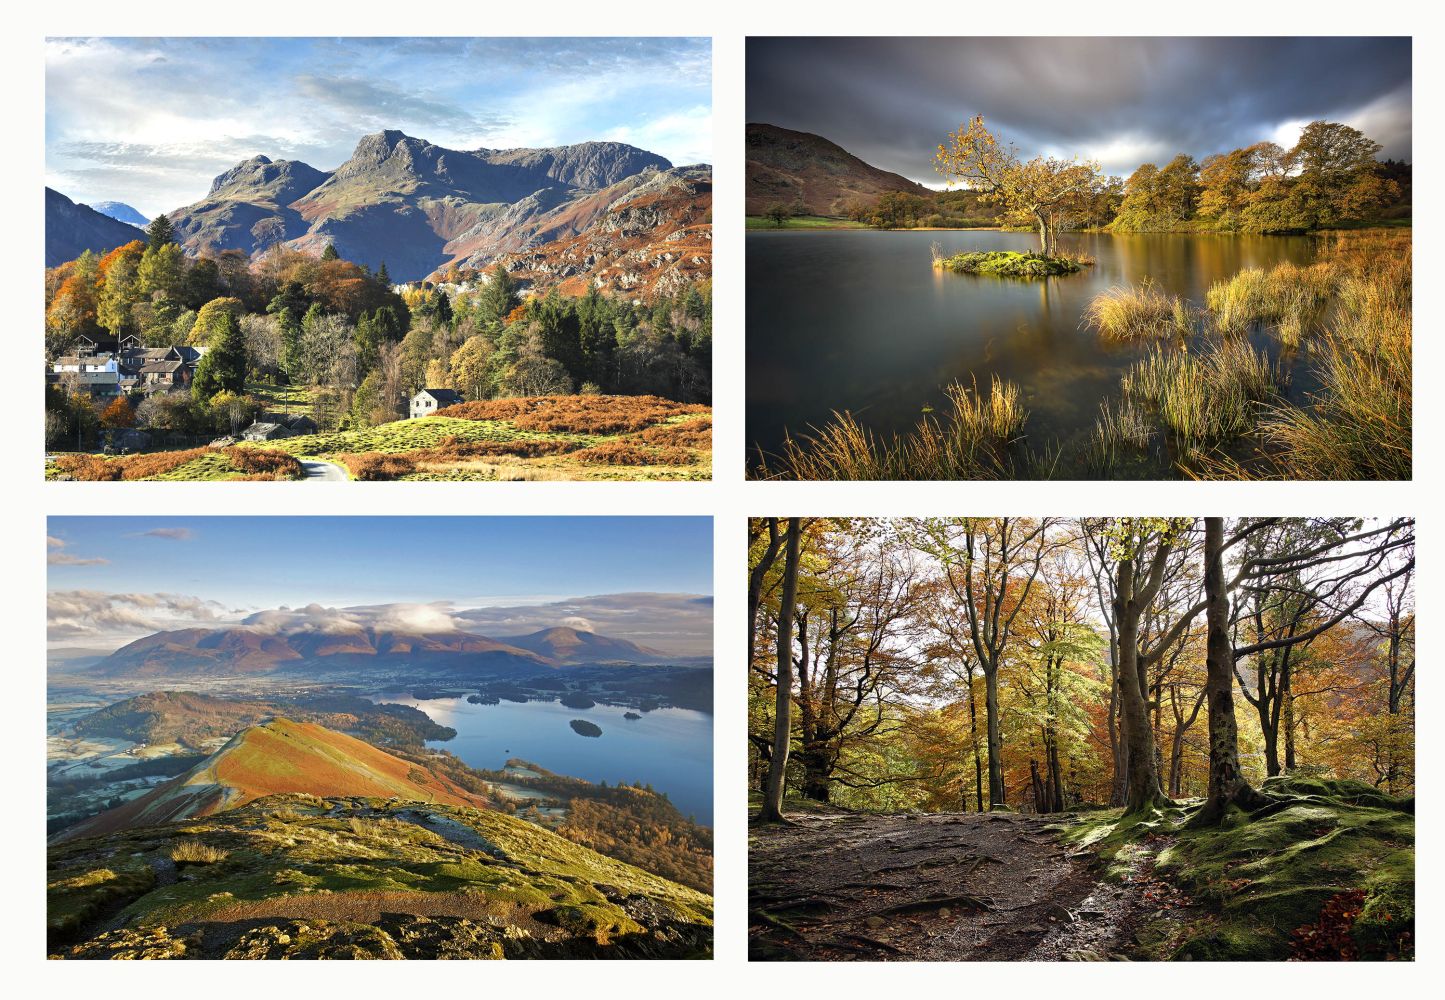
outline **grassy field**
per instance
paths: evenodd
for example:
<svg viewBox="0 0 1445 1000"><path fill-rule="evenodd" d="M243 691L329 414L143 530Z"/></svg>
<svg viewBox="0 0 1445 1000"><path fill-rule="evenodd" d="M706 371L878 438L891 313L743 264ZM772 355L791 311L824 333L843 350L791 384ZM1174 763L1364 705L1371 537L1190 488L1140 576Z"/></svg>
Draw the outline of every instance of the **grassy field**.
<svg viewBox="0 0 1445 1000"><path fill-rule="evenodd" d="M705 480L711 478L711 412L708 406L676 403L656 397L572 396L523 398L465 404L424 419L396 421L368 428L311 434L271 442L120 457L62 454L47 462L46 479L205 481L302 478L301 460L320 460L340 465L353 479L429 481L611 480Z"/></svg>
<svg viewBox="0 0 1445 1000"><path fill-rule="evenodd" d="M536 397L463 404L423 419L399 421L367 429L301 436L272 444L297 458L329 460L345 467L355 479L428 481L549 480L691 480L711 478L711 419L709 407L678 404L655 397L574 396L570 397Z"/></svg>
<svg viewBox="0 0 1445 1000"><path fill-rule="evenodd" d="M863 223L848 219L808 215L810 216L796 216L786 219L781 227L776 225L772 220L759 216L746 216L746 229L867 229L872 228Z"/></svg>

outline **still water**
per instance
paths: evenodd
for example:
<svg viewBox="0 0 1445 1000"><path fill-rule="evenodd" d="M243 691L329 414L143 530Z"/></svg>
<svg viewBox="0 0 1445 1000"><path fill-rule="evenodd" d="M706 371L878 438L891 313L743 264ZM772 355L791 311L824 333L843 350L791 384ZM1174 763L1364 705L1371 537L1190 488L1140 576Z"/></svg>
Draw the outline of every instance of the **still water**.
<svg viewBox="0 0 1445 1000"><path fill-rule="evenodd" d="M1094 255L1098 264L1072 276L1023 280L947 273L931 267L930 245L937 241L946 255L978 250L1032 250L1038 245L1034 234L985 231L900 232L841 230L747 233L747 417L752 462L759 448L776 453L786 430L795 435L828 421L833 411L850 410L864 425L884 434L913 428L927 405L946 413L942 387L955 380L987 388L993 375L1019 383L1030 416L1026 430L1032 444L1062 446L1066 456L1089 436L1102 399L1117 396L1119 375L1146 350L1143 346L1108 344L1082 325L1083 311L1093 297L1113 286L1152 282L1201 306L1209 285L1248 267L1268 268L1279 262L1308 263L1314 254L1309 237L1143 234L1067 234L1061 247ZM1281 358L1291 375L1290 398L1299 399L1314 386L1302 357ZM1278 345L1260 334L1254 344L1278 358Z"/></svg>
<svg viewBox="0 0 1445 1000"><path fill-rule="evenodd" d="M428 742L428 746L447 750L472 767L501 770L507 759L515 757L529 760L548 770L594 782L651 784L685 814L710 827L712 820L712 716L687 709L663 708L648 712L599 704L584 711L545 701L506 702L496 705L470 704L464 697L420 700L406 696L388 696L376 700L415 706L428 714L436 723L457 729L458 736L446 742ZM588 720L601 728L604 735L594 738L577 735L568 724L572 719ZM628 710L642 716L636 721L623 718Z"/></svg>

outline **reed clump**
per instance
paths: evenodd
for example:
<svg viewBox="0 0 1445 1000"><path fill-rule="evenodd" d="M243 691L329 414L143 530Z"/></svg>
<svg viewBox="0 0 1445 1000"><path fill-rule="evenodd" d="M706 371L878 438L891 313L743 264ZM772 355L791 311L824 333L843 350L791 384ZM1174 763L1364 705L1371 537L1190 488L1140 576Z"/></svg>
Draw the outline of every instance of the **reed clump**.
<svg viewBox="0 0 1445 1000"><path fill-rule="evenodd" d="M1017 384L994 377L987 392L955 382L945 388L949 411L943 416L927 415L909 432L882 438L863 426L850 412L835 413L832 421L797 438L786 438L780 454L761 465L762 477L807 480L940 480L1006 478L1013 473L1014 448L1022 442L1027 416Z"/></svg>
<svg viewBox="0 0 1445 1000"><path fill-rule="evenodd" d="M1148 278L1142 284L1130 286L1115 286L1095 296L1085 309L1084 318L1085 325L1096 330L1108 340L1131 341L1189 337L1196 327L1196 312L1187 301L1176 295L1165 293Z"/></svg>

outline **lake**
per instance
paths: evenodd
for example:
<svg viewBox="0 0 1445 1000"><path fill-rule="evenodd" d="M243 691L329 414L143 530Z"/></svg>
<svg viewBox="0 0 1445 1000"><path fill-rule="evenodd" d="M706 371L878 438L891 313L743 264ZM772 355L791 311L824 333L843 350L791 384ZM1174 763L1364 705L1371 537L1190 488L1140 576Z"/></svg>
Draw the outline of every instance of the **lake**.
<svg viewBox="0 0 1445 1000"><path fill-rule="evenodd" d="M1036 234L987 231L838 231L747 233L747 422L752 464L759 448L776 453L787 431L797 434L829 420L833 411L850 410L864 425L884 434L913 428L928 405L947 413L942 387L955 380L987 389L993 374L1019 383L1029 418L1026 431L1033 446L1063 445L1065 465L1059 472L1083 474L1076 457L1092 429L1101 399L1117 397L1119 377L1148 347L1105 343L1080 320L1091 298L1113 286L1152 280L1162 289L1201 305L1209 285L1248 267L1266 268L1283 261L1304 265L1313 258L1313 244L1309 237L1145 234L1065 234L1060 247L1092 254L1098 263L1078 274L1046 279L1007 279L944 272L931 267L930 245L937 242L947 256L970 250L1036 250ZM1252 340L1291 373L1288 397L1298 402L1317 386L1300 354L1280 358L1278 342L1259 332ZM1139 472L1168 477L1167 461Z"/></svg>
<svg viewBox="0 0 1445 1000"><path fill-rule="evenodd" d="M637 721L625 720L624 712L639 710L600 704L588 709L572 709L555 702L537 701L483 705L468 703L465 697L420 700L407 696L385 696L375 701L412 705L427 713L436 723L457 729L456 739L427 743L431 747L448 750L470 766L499 771L510 757L527 759L552 772L608 784L644 782L666 795L683 814L710 827L713 813L712 716L689 709L663 708L644 713ZM574 718L589 721L603 729L602 737L579 736L568 725Z"/></svg>

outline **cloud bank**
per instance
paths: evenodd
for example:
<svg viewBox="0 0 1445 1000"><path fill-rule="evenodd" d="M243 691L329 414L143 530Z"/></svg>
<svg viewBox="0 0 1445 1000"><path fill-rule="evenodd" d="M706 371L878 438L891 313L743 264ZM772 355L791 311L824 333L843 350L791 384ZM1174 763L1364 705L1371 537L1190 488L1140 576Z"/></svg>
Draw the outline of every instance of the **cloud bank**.
<svg viewBox="0 0 1445 1000"><path fill-rule="evenodd" d="M1015 141L1027 157L1042 153L1100 159L1106 172L1126 176L1143 161L1161 162L1182 151L1198 157L1268 139L1291 145L1304 125L1319 118L1350 123L1383 144L1385 156L1408 159L1411 154L1411 47L1410 38L752 38L747 43L747 119L820 134L870 163L937 187L943 182L932 166L933 152L946 134L974 114L984 114L991 128Z"/></svg>

